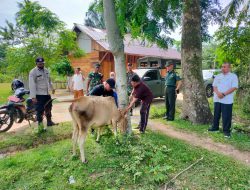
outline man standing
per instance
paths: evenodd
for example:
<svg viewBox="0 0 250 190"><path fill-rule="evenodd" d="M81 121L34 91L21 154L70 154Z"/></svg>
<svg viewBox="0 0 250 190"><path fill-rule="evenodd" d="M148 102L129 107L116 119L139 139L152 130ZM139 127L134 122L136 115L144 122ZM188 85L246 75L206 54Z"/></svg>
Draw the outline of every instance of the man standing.
<svg viewBox="0 0 250 190"><path fill-rule="evenodd" d="M138 75L134 75L131 79L131 84L133 88L130 98L130 100L131 100L129 105L126 109L126 113L127 112L132 108L134 104L138 99L142 101L140 112L140 116L141 116L139 125L139 129L141 133L143 133L145 132L148 120L150 105L153 99L153 95L151 91L147 85L142 82L141 81L139 76Z"/></svg>
<svg viewBox="0 0 250 190"><path fill-rule="evenodd" d="M103 80L103 75L99 72L100 66L100 64L95 64L95 68L94 72L90 72L88 76L87 87L87 93L88 93L96 86L100 84L102 84Z"/></svg>
<svg viewBox="0 0 250 190"><path fill-rule="evenodd" d="M175 116L175 106L177 94L179 93L179 91L181 84L181 79L178 74L174 71L174 63L172 62L167 62L166 65L167 73L165 79L165 99L166 113L164 118L162 119L166 119L169 121L173 121Z"/></svg>
<svg viewBox="0 0 250 190"><path fill-rule="evenodd" d="M107 80L102 84L95 86L89 93L90 96L104 96L102 97L110 96L114 97L116 105L118 106L118 102L117 97L114 92L113 90L115 87L115 80L111 78L110 78Z"/></svg>
<svg viewBox="0 0 250 190"><path fill-rule="evenodd" d="M132 68L132 64L130 63L128 63L127 68L127 74L126 72L127 80L127 90L128 96L130 96L133 89L133 85L132 87L131 82L132 77L137 73L133 72ZM130 110L130 114L132 117L133 113L133 108L131 108Z"/></svg>
<svg viewBox="0 0 250 190"><path fill-rule="evenodd" d="M81 72L81 69L79 68L78 67L75 71L75 73L72 80L72 86L74 93L74 98L78 98L82 96L84 96L83 89L83 83L85 79Z"/></svg>
<svg viewBox="0 0 250 190"><path fill-rule="evenodd" d="M52 90L52 94L54 91L49 73L49 72L44 66L45 63L43 58L39 56L36 60L36 67L31 70L29 74L29 82L30 96L32 99L33 103L35 103L36 111L36 115L38 123L38 131L39 133L47 129L43 127L43 114L45 111L45 115L47 120L47 126L51 126L56 125L52 120L52 116L51 112L52 108L52 102L51 97L48 90Z"/></svg>
<svg viewBox="0 0 250 190"><path fill-rule="evenodd" d="M233 93L238 87L238 79L236 75L230 72L231 68L231 67L230 63L224 63L222 66L222 73L216 76L213 83L214 95L214 118L212 127L207 130L210 131L218 131L219 129L219 123L221 115L222 114L223 131L224 135L227 139L231 137L231 130L232 113L233 103L234 93Z"/></svg>

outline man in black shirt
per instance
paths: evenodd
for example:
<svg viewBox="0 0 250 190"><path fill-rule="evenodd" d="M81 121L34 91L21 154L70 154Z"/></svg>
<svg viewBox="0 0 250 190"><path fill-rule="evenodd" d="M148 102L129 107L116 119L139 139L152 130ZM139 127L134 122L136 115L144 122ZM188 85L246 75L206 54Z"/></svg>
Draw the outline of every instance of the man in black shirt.
<svg viewBox="0 0 250 190"><path fill-rule="evenodd" d="M90 91L89 95L92 96L104 96L102 97L110 96L114 97L116 105L118 106L118 103L117 96L115 96L115 94L113 90L115 87L115 80L111 78L110 78L107 80L102 84L96 86Z"/></svg>
<svg viewBox="0 0 250 190"><path fill-rule="evenodd" d="M139 76L138 75L134 75L131 79L131 85L133 86L133 90L131 94L129 106L126 108L126 112L127 112L132 108L134 104L138 99L142 101L142 103L140 111L140 115L141 117L140 122L138 127L141 133L143 133L145 132L148 120L150 105L153 99L153 95L151 91L148 86L141 81Z"/></svg>

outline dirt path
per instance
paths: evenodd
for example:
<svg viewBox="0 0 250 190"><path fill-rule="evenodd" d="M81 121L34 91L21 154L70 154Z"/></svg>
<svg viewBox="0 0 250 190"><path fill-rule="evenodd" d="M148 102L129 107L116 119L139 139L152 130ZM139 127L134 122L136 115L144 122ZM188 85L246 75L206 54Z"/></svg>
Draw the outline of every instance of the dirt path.
<svg viewBox="0 0 250 190"><path fill-rule="evenodd" d="M232 145L220 143L218 142L214 142L211 138L201 137L194 133L179 131L170 126L162 124L162 123L154 121L150 121L148 125L150 129L154 131L158 131L170 137L184 141L188 143L189 144L196 146L201 147L210 151L213 151L233 158L237 160L246 165L250 166L250 152L246 151L241 151L232 146Z"/></svg>
<svg viewBox="0 0 250 190"><path fill-rule="evenodd" d="M241 151L232 146L232 145L220 143L218 142L214 142L211 138L201 137L194 133L188 132L178 131L173 127L165 125L159 122L154 121L150 120L148 125L149 128L154 131L158 131L166 135L167 136L182 140L189 144L196 146L228 156L233 158L249 166L250 166L250 152L245 151ZM68 111L69 103L57 103L53 105L53 120L56 122L62 122L71 121L71 118ZM16 132L23 129L27 127L28 123L23 123L21 124L16 124L12 127L10 131L15 132ZM137 107L134 112L135 117L134 115L132 118L132 123L133 123L137 124L139 119L139 110ZM73 95L66 95L68 96L63 95L65 96L60 96L56 98L60 101L60 100L71 99ZM156 104L160 104L162 101L162 99L158 99L153 103Z"/></svg>

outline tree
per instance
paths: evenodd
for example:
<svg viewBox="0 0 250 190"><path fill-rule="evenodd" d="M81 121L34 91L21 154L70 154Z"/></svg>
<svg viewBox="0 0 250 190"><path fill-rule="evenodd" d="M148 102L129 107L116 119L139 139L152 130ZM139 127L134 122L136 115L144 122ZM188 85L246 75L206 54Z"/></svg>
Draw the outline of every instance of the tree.
<svg viewBox="0 0 250 190"><path fill-rule="evenodd" d="M121 108L125 108L125 107L128 103L127 89L126 78L126 68L125 63L124 48L123 37L122 37L120 29L118 25L117 20L115 8L115 4L113 0L103 0L103 4L104 14L105 25L107 26L107 36L110 49L114 57L116 75L119 76L116 80L118 94L119 100L119 107ZM131 125L129 122L128 134L132 132Z"/></svg>
<svg viewBox="0 0 250 190"><path fill-rule="evenodd" d="M201 69L202 63L202 55L201 32L201 19L200 0L184 0L183 10L182 31L182 45L181 49L182 63L183 85L183 102L182 117L187 118L194 123L199 124L207 124L211 122L212 116L206 96L203 81Z"/></svg>
<svg viewBox="0 0 250 190"><path fill-rule="evenodd" d="M103 29L107 28L105 26L103 11L102 11L98 11L101 9L102 10L102 8L101 4L98 4L98 1L96 1L92 3L89 8L86 14L86 18L85 18L84 23L87 27L88 26L96 28Z"/></svg>
<svg viewBox="0 0 250 190"><path fill-rule="evenodd" d="M7 26L0 29L1 43L5 44L7 45L6 56L5 60L8 65L8 71L12 71L8 73L14 76L20 76L26 78L29 71L34 67L35 63L34 61L37 56L41 56L45 58L46 63L46 67L61 61L67 53L71 53L75 56L82 56L83 52L78 46L75 42L76 35L74 32L66 30L64 28L63 22L59 20L57 16L46 8L43 7L36 2L32 2L28 0L26 0L21 3L18 3L19 9L16 19L16 25L7 22Z"/></svg>
<svg viewBox="0 0 250 190"><path fill-rule="evenodd" d="M225 19L224 17L225 24L233 20L237 20L237 26L238 26L243 22L249 22L250 1L248 0L231 0L228 5L227 5L223 11Z"/></svg>
<svg viewBox="0 0 250 190"><path fill-rule="evenodd" d="M217 55L216 57L217 52L216 50L218 45L213 41L208 42L210 43L203 43L202 48L202 69L214 69L218 67L217 60Z"/></svg>
<svg viewBox="0 0 250 190"><path fill-rule="evenodd" d="M166 49L173 44L173 40L167 35L181 24L181 17L187 9L187 2L179 0L151 0L153 1L145 0L136 1L128 0L116 0L115 3L116 13L120 29L122 34L130 32L133 38L140 37L142 40L156 43L159 46ZM204 87L199 85L203 82L201 75L201 43L199 48L196 46L194 50L191 47L189 53L194 55L198 49L199 49L199 60L193 64L185 65L190 71L190 82L196 84L197 80L199 80L198 86L199 86L202 92L196 101L198 91L194 93L186 93L186 99L184 99L186 107L190 104L189 108L190 113L195 113L189 119L195 123L208 123L211 119L211 113L209 110L208 103L205 95L205 91ZM194 16L200 16L198 25L196 25L199 35L197 34L199 38L197 44L198 44L203 40L209 40L210 38L207 31L208 23L220 21L220 6L218 6L218 0L202 0L197 2L199 7L199 15ZM202 111L200 115L196 114L198 109L204 110L205 116L201 118ZM192 99L201 104L197 105L197 106L188 102ZM186 41L192 40L191 44L195 43L197 39L189 37ZM187 28L187 30L190 30L186 24ZM101 0L96 2L102 2ZM191 24L189 27L193 27ZM190 35L195 37L196 35ZM186 46L181 46L186 48Z"/></svg>
<svg viewBox="0 0 250 190"><path fill-rule="evenodd" d="M70 76L74 74L74 70L71 65L69 60L66 58L65 58L61 60L62 61L55 64L52 66L52 70L56 71L59 75L64 76Z"/></svg>

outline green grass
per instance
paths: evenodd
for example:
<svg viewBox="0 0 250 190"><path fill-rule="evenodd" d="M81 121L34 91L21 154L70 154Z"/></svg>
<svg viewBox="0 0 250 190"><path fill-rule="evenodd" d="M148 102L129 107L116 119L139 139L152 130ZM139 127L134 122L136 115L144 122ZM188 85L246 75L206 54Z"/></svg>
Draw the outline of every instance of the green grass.
<svg viewBox="0 0 250 190"><path fill-rule="evenodd" d="M7 102L7 97L11 95L12 94L11 87L10 83L0 83L0 90L1 88L0 93L0 105L1 105Z"/></svg>
<svg viewBox="0 0 250 190"><path fill-rule="evenodd" d="M70 123L68 122L66 123L61 123L61 124L57 126L49 127L46 133L42 133L42 134L38 136L36 132L36 128L37 128L36 124L33 124L32 127L27 128L24 130L16 132L0 133L0 153L1 153L18 150L22 150L34 147L40 144L46 144L50 143L67 138L70 138L71 136L72 131L72 127Z"/></svg>
<svg viewBox="0 0 250 190"><path fill-rule="evenodd" d="M180 118L180 114L181 110L177 106L176 111L176 116L174 121L167 121L162 119L165 113L165 107L163 106L152 106L151 110L150 111L150 117L154 119L157 119L163 123L174 127L177 129L182 130L189 132L194 132L203 136L212 138L215 141L230 144L241 150L250 150L250 136L247 134L242 133L235 130L232 130L232 139L225 139L223 133L212 133L207 131L207 129L211 126L207 125L195 125L188 121L181 119ZM238 124L233 124L233 129L235 125L237 125Z"/></svg>
<svg viewBox="0 0 250 190"><path fill-rule="evenodd" d="M126 137L119 137L120 145L116 144L114 139L109 132L101 138L101 143L97 144L92 137L87 137L86 148L86 154L89 162L85 165L80 162L79 158L72 158L71 153L71 140L64 140L48 145L42 145L37 148L25 151L9 157L0 160L0 171L1 175L0 180L0 188L5 190L10 189L63 189L97 189L158 189L179 172L194 162L201 157L205 159L180 176L172 187L174 189L238 189L240 190L249 189L250 185L249 174L250 176L250 169L227 157L188 145L178 140L173 139L157 133L150 132L140 136ZM70 176L74 177L76 183L72 184L67 183Z"/></svg>

